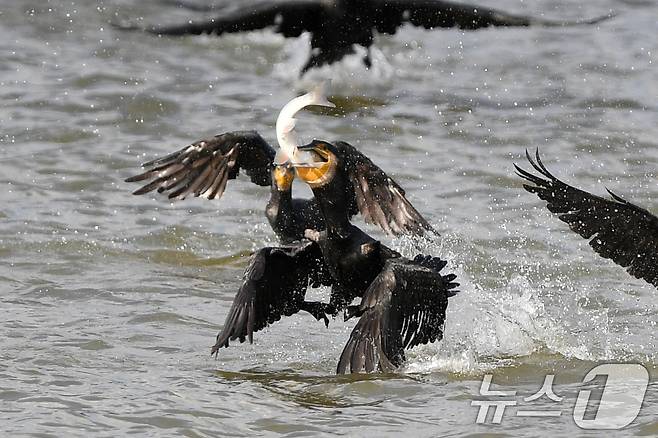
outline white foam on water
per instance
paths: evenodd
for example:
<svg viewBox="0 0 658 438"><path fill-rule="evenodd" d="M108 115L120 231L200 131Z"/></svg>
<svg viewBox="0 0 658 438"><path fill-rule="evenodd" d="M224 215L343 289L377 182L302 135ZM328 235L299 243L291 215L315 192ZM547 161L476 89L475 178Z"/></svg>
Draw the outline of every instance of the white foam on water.
<svg viewBox="0 0 658 438"><path fill-rule="evenodd" d="M369 49L359 45L354 45L354 53L347 55L337 62L311 69L300 77L301 70L311 55L311 35L307 31L295 38L286 38L270 29L265 29L236 34L225 34L220 37L213 35L204 35L194 36L195 44L224 51L228 53L249 52L241 56L253 58L258 64L269 65L274 62L271 75L275 78L287 83L297 90L308 90L320 82L328 80L332 81L332 92L340 94L354 94L355 90L368 91L389 90L397 85L401 79L408 80L420 80L418 72L433 68L431 60L422 48L417 46L414 40L402 47L385 39L382 51L379 37ZM363 60L369 52L372 67L366 68Z"/></svg>
<svg viewBox="0 0 658 438"><path fill-rule="evenodd" d="M353 93L355 89L390 87L395 76L395 69L390 63L382 51L372 45L370 52L370 56L372 64L370 68L365 67L363 59L368 52L364 47L354 46L355 53L345 56L341 61L309 70L306 74L300 77L300 71L310 57L310 34L304 33L300 37L286 40L283 50L282 61L274 65L273 76L290 83L297 89L309 89L321 81L331 80L331 89L332 93Z"/></svg>
<svg viewBox="0 0 658 438"><path fill-rule="evenodd" d="M443 340L430 345L420 346L406 353L409 360L403 371L415 373L446 372L465 374L476 374L502 366L507 366L537 352L557 354L579 360L595 360L613 355L614 351L600 351L590 337L583 337L569 331L561 321L552 314L543 300L547 297L544 288L533 286L525 275L515 274L500 287L487 288L471 278L464 269L469 260L460 260L460 254L474 254L469 250L463 251L465 243L461 237L447 234L438 242L427 239L396 239L394 246L406 256L412 257L419 252L439 256L449 262L443 273L456 273L460 293L450 299L447 314ZM607 332L607 321L602 319L594 322L593 331L603 338ZM568 318L579 318L575 309L567 309Z"/></svg>

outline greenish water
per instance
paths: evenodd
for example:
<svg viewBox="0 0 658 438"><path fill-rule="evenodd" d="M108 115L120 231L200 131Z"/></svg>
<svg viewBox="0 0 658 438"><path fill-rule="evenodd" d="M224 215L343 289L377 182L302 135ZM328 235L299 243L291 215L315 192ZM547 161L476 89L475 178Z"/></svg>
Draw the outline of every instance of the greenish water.
<svg viewBox="0 0 658 438"><path fill-rule="evenodd" d="M0 190L0 300L4 317L0 326L0 428L5 435L84 436L305 436L329 433L351 436L420 436L585 434L572 420L573 407L584 375L598 363L624 361L644 363L652 378L640 415L622 434L641 436L658 434L655 384L657 353L655 289L629 277L622 269L598 257L522 187L511 165L524 162L524 150L539 147L549 168L568 181L599 194L607 187L658 213L658 132L657 9L653 2L608 0L585 4L573 0L481 2L507 10L559 18L592 17L616 9L620 16L597 27L554 29L498 29L469 33L403 28L396 36L379 38L372 71L364 71L356 57L297 80L297 73L307 53L307 37L286 41L267 32L240 36L163 39L115 31L107 21L144 16L148 22L186 20L184 11L158 8L156 2L3 1L0 7ZM410 198L443 235L439 242L389 240L370 227L363 227L408 255L419 249L447 258L463 287L450 304L444 341L411 351L407 367L398 374L335 377L335 363L354 323L334 320L328 329L305 314L288 318L255 335L255 344L230 347L215 360L208 353L238 288L249 251L276 243L262 212L269 192L243 179L232 182L221 202L194 199L171 204L161 197L134 197L124 178L137 172L139 163L172 151L202 137L235 129L255 129L272 142L279 107L315 80L331 77L338 110L330 114L304 113L298 127L303 138L343 139L359 147L404 186ZM524 418L506 414L501 425L476 425L477 408L470 405L488 372L498 388L529 396L540 388L546 374L554 374L562 415L556 418ZM552 401L541 398L532 408L556 408Z"/></svg>

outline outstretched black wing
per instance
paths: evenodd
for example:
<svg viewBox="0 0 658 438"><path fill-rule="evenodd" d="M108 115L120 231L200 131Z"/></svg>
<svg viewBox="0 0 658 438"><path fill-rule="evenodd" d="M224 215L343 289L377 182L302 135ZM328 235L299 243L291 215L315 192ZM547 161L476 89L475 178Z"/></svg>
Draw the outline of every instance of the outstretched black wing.
<svg viewBox="0 0 658 438"><path fill-rule="evenodd" d="M347 143L338 141L335 145L338 150L343 168L351 182L354 190L350 212L360 211L366 222L376 224L385 232L390 235L411 234L422 235L427 231L436 232L423 216L412 205L405 197L405 191L390 177L367 157L352 146Z"/></svg>
<svg viewBox="0 0 658 438"><path fill-rule="evenodd" d="M153 26L142 29L152 34L177 36L184 35L216 34L233 33L256 30L272 27L276 33L280 33L287 37L296 37L305 31L314 31L320 27L325 13L325 8L320 1L295 0L284 2L262 2L254 4L250 1L231 8L222 8L222 13L211 20L198 22L192 21L180 25L164 26Z"/></svg>
<svg viewBox="0 0 658 438"><path fill-rule="evenodd" d="M276 151L255 131L237 131L218 135L212 138L198 141L170 155L142 164L147 170L143 173L126 179L125 182L151 181L132 194L139 195L156 190L160 193L169 192L169 198L183 199L189 195L204 197L208 199L221 198L228 179L235 179L242 168L254 183L263 186L271 186L271 168Z"/></svg>
<svg viewBox="0 0 658 438"><path fill-rule="evenodd" d="M266 247L254 253L244 275L244 280L235 298L227 316L224 326L211 350L211 354L216 354L220 348L229 346L229 341L239 340L242 344L248 337L250 344L253 340L253 333L266 327L284 316L289 316L302 310L305 294L308 286L331 285L330 276L324 268L324 263L320 247L315 242L306 242L300 245L289 247Z"/></svg>
<svg viewBox="0 0 658 438"><path fill-rule="evenodd" d="M533 25L550 26L568 26L582 24L594 24L612 17L612 14L589 20L575 21L554 21L520 15L511 14L493 9L484 8L480 6L436 0L374 0L376 29L380 32L394 34L399 26L406 23L429 29L440 27L447 28L457 27L466 30L472 30L492 26L529 26Z"/></svg>
<svg viewBox="0 0 658 438"><path fill-rule="evenodd" d="M456 278L453 274L442 276L439 272L447 263L437 258L424 258L420 256L412 262L406 259L397 258L388 260L381 272L373 281L363 296L359 310L363 313L351 334L350 338L341 355L337 368L337 374L352 372L392 371L403 363L405 359L404 350L419 345L442 339L445 316L449 297L457 293L455 289L459 284L451 282Z"/></svg>
<svg viewBox="0 0 658 438"><path fill-rule="evenodd" d="M543 164L537 150L535 163L526 150L527 158L535 170L545 178L537 176L515 165L518 174L534 185L524 184L525 190L538 195L540 199L547 201L547 207L573 230L585 239L591 239L589 245L602 257L610 259L620 266L625 267L630 274L637 278L641 278L658 287L658 218L646 210L627 201L609 191L612 199L606 199L575 188L561 181L551 174Z"/></svg>

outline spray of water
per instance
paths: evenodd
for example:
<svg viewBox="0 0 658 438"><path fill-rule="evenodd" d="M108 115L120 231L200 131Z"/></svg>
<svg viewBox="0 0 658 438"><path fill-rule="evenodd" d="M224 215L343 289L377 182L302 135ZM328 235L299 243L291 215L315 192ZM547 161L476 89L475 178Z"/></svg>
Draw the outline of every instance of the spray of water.
<svg viewBox="0 0 658 438"><path fill-rule="evenodd" d="M538 286L530 280L528 274L521 271L504 279L503 272L496 286L485 280L476 280L468 271L470 260L463 259L464 254L477 254L477 249L468 247L473 245L458 234L445 234L438 240L403 238L396 239L393 246L405 255L410 257L418 253L438 255L450 262L444 271L456 273L461 284L459 294L450 300L447 315L444 340L433 344L419 347L408 353L408 362L403 371L413 373L445 372L476 375L495 368L518 364L532 354L558 355L567 358L590 361L619 358L618 350L606 348L609 332L607 318L591 315L587 320L587 327L579 327L589 335L582 336L564 323L563 318L582 321L576 295L568 306L563 306L564 315L557 315L555 309L551 307L552 289L570 289L563 279Z"/></svg>

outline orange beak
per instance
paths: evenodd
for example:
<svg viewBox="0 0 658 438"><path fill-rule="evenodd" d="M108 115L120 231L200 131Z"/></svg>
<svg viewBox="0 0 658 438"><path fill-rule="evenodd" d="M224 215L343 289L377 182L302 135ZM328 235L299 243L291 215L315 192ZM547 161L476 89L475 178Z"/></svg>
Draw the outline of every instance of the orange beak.
<svg viewBox="0 0 658 438"><path fill-rule="evenodd" d="M311 151L314 161L309 163L295 163L294 165L298 176L312 188L321 186L332 180L335 174L336 166L336 157L330 152L320 145L318 148L317 144Z"/></svg>
<svg viewBox="0 0 658 438"><path fill-rule="evenodd" d="M290 168L288 164L283 165L276 165L273 170L273 175L276 184L279 191L287 191L291 189L292 184L295 175L294 171Z"/></svg>

